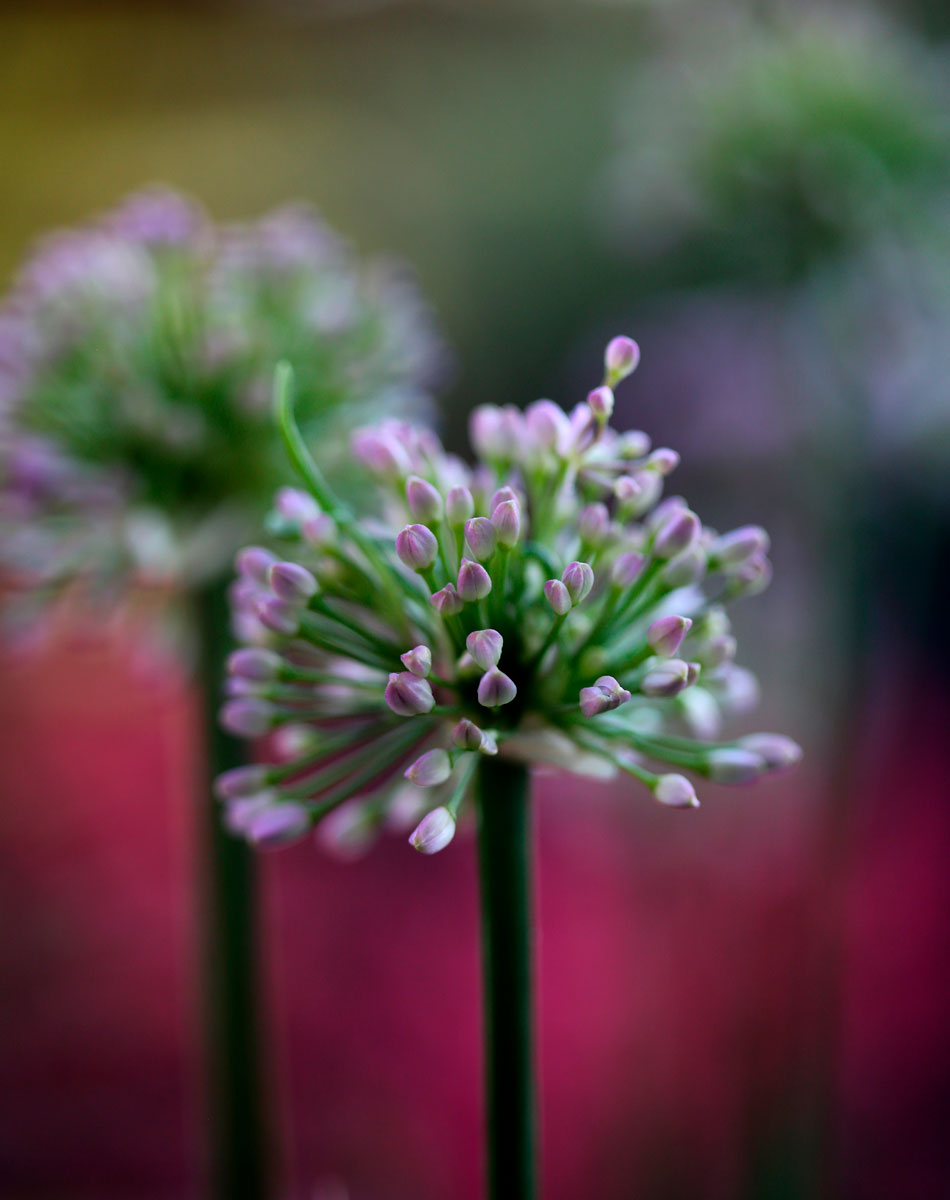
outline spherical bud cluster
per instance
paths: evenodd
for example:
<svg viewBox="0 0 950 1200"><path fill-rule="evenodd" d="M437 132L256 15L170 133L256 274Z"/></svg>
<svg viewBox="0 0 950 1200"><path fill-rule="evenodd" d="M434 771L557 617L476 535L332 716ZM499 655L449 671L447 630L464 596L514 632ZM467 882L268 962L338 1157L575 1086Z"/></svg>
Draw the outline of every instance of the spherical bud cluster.
<svg viewBox="0 0 950 1200"><path fill-rule="evenodd" d="M483 406L472 415L472 438L479 460L471 469L444 451L432 434L392 420L356 436L355 449L382 488L389 527L360 523L328 489L314 464L306 466L316 508L297 497L282 498L283 528L299 524L297 551L281 561L259 546L241 553L232 594L236 622L247 646L232 657L223 721L249 738L310 728L312 735L271 768L223 776L218 787L229 825L257 844L273 844L339 811L328 830L330 844L353 833L362 848L377 828L415 825L409 842L422 853L433 854L451 843L475 776L496 757L597 774L625 773L667 808L693 808L699 803L690 777L737 785L794 766L801 754L794 742L777 734L752 734L730 742L716 742L724 718L747 709L755 697L754 679L733 661L738 646L722 607L767 580L767 537L754 525L720 535L706 528L681 497L662 494L679 457L636 431L619 434L609 427L614 387L635 367L639 352L629 339L615 339L606 352L606 380L568 414L546 399L521 410ZM316 540L306 533L312 521L327 518L333 522Z"/></svg>

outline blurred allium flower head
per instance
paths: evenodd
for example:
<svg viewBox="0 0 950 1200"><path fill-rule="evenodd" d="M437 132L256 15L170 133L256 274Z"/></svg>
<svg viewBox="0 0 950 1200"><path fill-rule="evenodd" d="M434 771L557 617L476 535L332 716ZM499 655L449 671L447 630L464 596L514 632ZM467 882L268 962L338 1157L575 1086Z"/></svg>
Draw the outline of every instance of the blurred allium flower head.
<svg viewBox="0 0 950 1200"><path fill-rule="evenodd" d="M890 227L914 228L922 209L943 201L950 178L950 115L944 65L920 42L868 13L798 11L793 8L782 18L765 21L736 18L678 33L675 54L657 54L617 111L621 144L603 185L601 211L615 237L642 256L688 247L691 269L783 283L801 276L817 263L858 246Z"/></svg>
<svg viewBox="0 0 950 1200"><path fill-rule="evenodd" d="M723 717L755 702L755 679L735 663L736 643L725 608L731 601L760 592L770 580L767 533L754 524L720 534L703 524L680 496L662 494L679 458L673 449L652 448L645 433L612 430L613 389L638 365L639 349L621 336L607 346L604 381L568 414L547 399L519 409L484 405L471 415L474 468L447 453L432 432L393 419L356 432L352 451L382 489L384 519L361 523L337 500L310 459L293 421L289 367L277 376L278 411L287 444L310 489L279 492L272 527L286 535L284 559L259 546L240 552L232 595L234 629L245 645L231 657L222 722L231 732L252 739L272 734L273 761L230 771L216 783L228 826L258 846L298 839L321 821L321 840L351 853L382 827L412 827L411 844L430 854L450 843L479 764L492 755L598 776L628 773L663 805L686 808L698 804L691 777L742 784L796 764L801 752L787 737L760 733L716 743Z"/></svg>
<svg viewBox="0 0 950 1200"><path fill-rule="evenodd" d="M445 355L415 285L400 266L382 262L363 264L318 216L303 207L281 208L254 222L216 227L195 203L171 191L156 189L138 194L90 225L49 237L25 264L0 310L0 542L3 562L40 595L77 576L115 583L135 574L193 583L219 573L258 519L284 468L270 416L269 395L275 364L284 356L297 364L300 420L310 436L320 436L323 461L334 469L334 447L345 449L349 429L374 411L421 413L428 408L427 394L445 367Z"/></svg>

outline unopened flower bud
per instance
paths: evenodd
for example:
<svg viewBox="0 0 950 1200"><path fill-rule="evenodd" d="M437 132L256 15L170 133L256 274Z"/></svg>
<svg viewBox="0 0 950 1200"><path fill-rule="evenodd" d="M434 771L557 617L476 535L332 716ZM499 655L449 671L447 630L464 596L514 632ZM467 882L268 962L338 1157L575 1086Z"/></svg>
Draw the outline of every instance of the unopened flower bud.
<svg viewBox="0 0 950 1200"><path fill-rule="evenodd" d="M622 687L614 677L605 675L598 678L593 686L581 689L579 703L582 714L589 718L617 708L631 698L631 693Z"/></svg>
<svg viewBox="0 0 950 1200"><path fill-rule="evenodd" d="M247 697L227 701L222 708L220 716L220 724L227 731L238 736L251 738L263 736L272 728L277 711L270 702L262 699Z"/></svg>
<svg viewBox="0 0 950 1200"><path fill-rule="evenodd" d="M578 518L578 529L584 543L592 547L599 547L605 539L609 530L610 522L609 512L604 504L598 502L588 505L582 509Z"/></svg>
<svg viewBox="0 0 950 1200"><path fill-rule="evenodd" d="M406 496L408 509L413 520L428 525L440 520L443 514L443 499L437 489L429 482L416 475L410 475L406 483Z"/></svg>
<svg viewBox="0 0 950 1200"><path fill-rule="evenodd" d="M493 405L481 405L474 409L469 420L469 434L472 445L480 457L494 461L510 459L514 448L511 440L512 424L511 417L502 409Z"/></svg>
<svg viewBox="0 0 950 1200"><path fill-rule="evenodd" d="M275 497L275 508L278 514L288 522L299 527L306 521L316 517L320 512L319 506L311 495L297 488L283 487L278 490Z"/></svg>
<svg viewBox="0 0 950 1200"><path fill-rule="evenodd" d="M436 786L444 782L450 777L452 769L451 761L447 752L440 748L425 752L408 767L405 772L405 777L418 787L427 787Z"/></svg>
<svg viewBox="0 0 950 1200"><path fill-rule="evenodd" d="M478 686L477 695L479 703L485 707L492 708L504 705L512 701L517 693L517 688L513 681L496 666L489 669L483 676Z"/></svg>
<svg viewBox="0 0 950 1200"><path fill-rule="evenodd" d="M483 517L475 517L465 521L465 539L474 558L480 562L484 562L491 558L495 551L498 539L496 530L490 519Z"/></svg>
<svg viewBox="0 0 950 1200"><path fill-rule="evenodd" d="M674 449L662 447L653 451L646 460L644 467L662 476L666 476L672 473L680 463L680 455Z"/></svg>
<svg viewBox="0 0 950 1200"><path fill-rule="evenodd" d="M283 600L276 596L268 596L258 602L255 611L258 621L267 629L274 633L290 637L295 636L299 630L301 617L300 609L297 603Z"/></svg>
<svg viewBox="0 0 950 1200"><path fill-rule="evenodd" d="M704 641L696 651L699 661L708 669L713 669L734 658L737 651L737 642L735 637L730 634L722 634Z"/></svg>
<svg viewBox="0 0 950 1200"><path fill-rule="evenodd" d="M500 658L503 646L502 634L493 629L484 629L471 632L466 639L466 645L468 652L481 669L486 671L497 665Z"/></svg>
<svg viewBox="0 0 950 1200"><path fill-rule="evenodd" d="M634 475L621 475L614 481L613 492L618 504L622 507L637 499L643 493L643 485Z"/></svg>
<svg viewBox="0 0 950 1200"><path fill-rule="evenodd" d="M657 529L653 540L652 551L655 557L661 559L671 559L690 550L699 538L701 527L699 519L691 510L674 511Z"/></svg>
<svg viewBox="0 0 950 1200"><path fill-rule="evenodd" d="M238 574L262 586L266 586L268 582L268 573L271 566L278 561L275 555L263 547L253 546L244 548L238 554L234 563Z"/></svg>
<svg viewBox="0 0 950 1200"><path fill-rule="evenodd" d="M354 456L376 475L393 480L402 480L409 472L410 466L407 452L396 437L386 431L366 428L356 431L351 440L351 446Z"/></svg>
<svg viewBox="0 0 950 1200"><path fill-rule="evenodd" d="M647 671L640 684L640 691L647 696L657 698L673 696L688 686L689 676L689 665L680 659L669 659L655 664Z"/></svg>
<svg viewBox="0 0 950 1200"><path fill-rule="evenodd" d="M252 764L231 769L220 774L214 781L214 793L220 800L251 796L265 789L268 782L269 768L261 764Z"/></svg>
<svg viewBox="0 0 950 1200"><path fill-rule="evenodd" d="M426 570L433 565L438 553L438 543L436 537L424 524L409 524L396 536L396 552L401 562L406 566L417 571Z"/></svg>
<svg viewBox="0 0 950 1200"><path fill-rule="evenodd" d="M767 553L770 542L767 532L759 526L749 525L731 531L716 538L709 549L710 558L720 567L727 568L741 565L754 555Z"/></svg>
<svg viewBox="0 0 950 1200"><path fill-rule="evenodd" d="M671 773L659 776L653 787L654 798L660 803L673 808L694 808L700 805L692 783L682 774Z"/></svg>
<svg viewBox="0 0 950 1200"><path fill-rule="evenodd" d="M699 546L695 545L690 549L672 559L666 563L659 577L662 584L671 589L682 587L698 582L705 574L707 567L706 555Z"/></svg>
<svg viewBox="0 0 950 1200"><path fill-rule="evenodd" d="M451 488L446 496L445 507L446 518L450 527L456 529L463 527L466 521L473 516L475 509L474 500L471 492L468 487L458 485Z"/></svg>
<svg viewBox="0 0 950 1200"><path fill-rule="evenodd" d="M520 505L517 499L508 499L496 505L492 510L491 521L495 528L500 546L511 548L515 546L519 540L521 528L521 512Z"/></svg>
<svg viewBox="0 0 950 1200"><path fill-rule="evenodd" d="M293 604L306 603L318 590L317 582L310 571L296 563L290 562L277 562L271 566L268 576L269 582L274 593L280 600Z"/></svg>
<svg viewBox="0 0 950 1200"><path fill-rule="evenodd" d="M607 386L601 386L591 391L587 397L587 403L599 422L604 423L610 419L614 409L614 395L612 389Z"/></svg>
<svg viewBox="0 0 950 1200"><path fill-rule="evenodd" d="M285 845L304 836L309 830L311 823L310 813L305 805L289 802L281 802L267 806L248 820L246 827L246 838L256 847L262 849L274 848Z"/></svg>
<svg viewBox="0 0 950 1200"><path fill-rule="evenodd" d="M741 748L724 747L710 750L705 761L704 772L712 782L729 785L738 785L751 782L760 776L766 768L766 761L761 755L750 750Z"/></svg>
<svg viewBox="0 0 950 1200"><path fill-rule="evenodd" d="M487 571L478 563L463 557L459 570L457 584L457 594L465 602L471 603L485 598L491 591L492 583Z"/></svg>
<svg viewBox="0 0 950 1200"><path fill-rule="evenodd" d="M435 705L435 700L427 680L407 671L399 673L390 673L384 696L387 706L396 714L402 716L410 716L428 713Z"/></svg>
<svg viewBox="0 0 950 1200"><path fill-rule="evenodd" d="M689 661L687 664L687 687L690 688L696 684L702 672L702 664L695 661Z"/></svg>
<svg viewBox="0 0 950 1200"><path fill-rule="evenodd" d="M559 616L564 616L572 609L572 600L567 586L561 580L547 580L544 585L545 596L554 612Z"/></svg>
<svg viewBox="0 0 950 1200"><path fill-rule="evenodd" d="M590 593L594 584L594 572L588 563L575 561L568 564L562 574L562 581L568 591L573 604L580 604Z"/></svg>
<svg viewBox="0 0 950 1200"><path fill-rule="evenodd" d="M634 551L630 551L619 555L611 567L611 582L620 587L625 588L631 586L640 577L645 565L645 560L644 556Z"/></svg>
<svg viewBox="0 0 950 1200"><path fill-rule="evenodd" d="M252 680L267 681L275 679L279 676L283 663L282 656L271 650L256 647L235 650L228 656L227 669L230 674Z"/></svg>
<svg viewBox="0 0 950 1200"><path fill-rule="evenodd" d="M432 656L431 649L425 645L419 645L399 656L401 661L408 672L421 678L425 678L430 674L432 663Z"/></svg>
<svg viewBox="0 0 950 1200"><path fill-rule="evenodd" d="M770 562L764 554L757 553L752 555L748 560L735 570L733 577L733 595L755 596L765 590L771 581L772 575L772 570Z"/></svg>
<svg viewBox="0 0 950 1200"><path fill-rule="evenodd" d="M613 386L629 376L636 368L640 359L640 350L638 344L631 338L624 336L618 336L611 339L606 348L604 357L605 371L608 382Z"/></svg>
<svg viewBox="0 0 950 1200"><path fill-rule="evenodd" d="M338 532L336 522L329 514L320 512L302 523L301 532L304 539L309 545L322 549L337 544Z"/></svg>
<svg viewBox="0 0 950 1200"><path fill-rule="evenodd" d="M453 745L457 748L466 751L479 751L482 747L485 735L481 729L470 720L466 718L462 718L453 729L452 738Z"/></svg>
<svg viewBox="0 0 950 1200"><path fill-rule="evenodd" d="M563 410L551 401L542 399L530 404L525 411L525 422L527 431L534 444L542 450L562 450L569 435L569 420Z"/></svg>
<svg viewBox="0 0 950 1200"><path fill-rule="evenodd" d="M648 628L646 638L647 643L655 654L665 657L672 657L679 648L692 625L692 619L680 616L672 615L656 619Z"/></svg>
<svg viewBox="0 0 950 1200"><path fill-rule="evenodd" d="M494 491L487 507L489 512L493 512L497 506L508 501L519 501L518 493L511 487L506 485Z"/></svg>
<svg viewBox="0 0 950 1200"><path fill-rule="evenodd" d="M445 806L434 809L425 815L410 836L409 843L419 852L431 855L443 850L454 838L456 830L456 820Z"/></svg>
<svg viewBox="0 0 950 1200"><path fill-rule="evenodd" d="M774 773L780 773L795 767L802 760L802 751L800 746L790 738L783 735L770 733L755 733L738 738L737 745L744 750L750 751L763 759L767 770Z"/></svg>
<svg viewBox="0 0 950 1200"><path fill-rule="evenodd" d="M448 583L441 589L433 594L430 599L431 606L443 617L454 617L463 611L463 601L457 592L454 584Z"/></svg>

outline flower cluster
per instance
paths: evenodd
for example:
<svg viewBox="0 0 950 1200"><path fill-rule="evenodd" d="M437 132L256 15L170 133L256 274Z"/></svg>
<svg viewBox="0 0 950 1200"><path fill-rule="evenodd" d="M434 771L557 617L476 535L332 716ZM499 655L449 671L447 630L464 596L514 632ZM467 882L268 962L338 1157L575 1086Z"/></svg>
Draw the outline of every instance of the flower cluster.
<svg viewBox="0 0 950 1200"><path fill-rule="evenodd" d="M445 357L413 283L392 263L361 264L333 232L308 210L288 206L249 224L214 226L197 206L173 192L154 190L137 195L90 226L50 236L25 265L0 310L0 539L5 563L30 584L50 591L78 574L121 581L131 573L192 580L221 571L260 519L284 466L270 418L270 392L275 364L286 355L298 365L301 422L329 451L344 444L353 424L373 411L421 412L427 408L426 394Z"/></svg>
<svg viewBox="0 0 950 1200"><path fill-rule="evenodd" d="M273 761L232 770L216 782L229 827L257 845L281 844L316 826L329 843L353 850L384 826L416 824L410 842L430 854L452 840L463 802L484 755L600 775L629 773L665 805L688 808L699 803L686 772L721 783L745 783L798 762L800 749L783 735L756 734L716 743L723 716L755 702L755 679L732 661L737 648L724 607L732 600L761 591L769 583L768 537L759 526L747 526L721 534L705 526L681 497L661 495L679 456L669 448L652 449L643 432L615 432L609 425L616 385L634 370L640 354L634 341L620 336L607 345L605 381L569 414L545 399L520 409L483 406L470 418L475 468L445 452L434 434L393 419L354 435L353 454L374 476L384 495L383 521L361 523L336 499L310 460L293 420L289 367L277 375L277 411L288 447L310 490L278 493L276 522L291 547L283 559L261 546L240 552L232 595L235 632L246 645L231 657L222 723L247 739L272 734Z"/></svg>

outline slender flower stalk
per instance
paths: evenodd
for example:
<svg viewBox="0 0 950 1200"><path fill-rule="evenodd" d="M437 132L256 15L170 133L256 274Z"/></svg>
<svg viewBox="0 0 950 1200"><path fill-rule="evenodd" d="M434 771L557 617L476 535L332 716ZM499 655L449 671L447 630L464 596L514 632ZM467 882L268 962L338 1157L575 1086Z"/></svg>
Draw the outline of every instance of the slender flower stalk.
<svg viewBox="0 0 950 1200"><path fill-rule="evenodd" d="M473 807L478 817L485 952L491 1195L524 1200L534 1194L534 1107L532 1058L530 845L527 768L540 763L597 776L625 775L666 808L694 808L699 803L690 777L740 785L796 764L801 752L790 739L771 733L718 741L723 718L748 706L755 681L737 665L725 605L762 590L769 578L765 532L750 526L725 534L707 528L679 497L661 500L665 480L679 460L673 450L651 450L646 434L610 429L613 392L640 359L635 343L619 337L607 349L604 383L568 414L544 400L525 409L482 407L471 416L474 468L446 453L431 432L394 420L355 435L354 454L377 480L385 501L386 523L360 522L333 493L310 457L293 419L293 372L283 365L276 379L277 418L292 459L306 484L294 507L317 503L328 533L315 545L300 522L284 521L283 561L260 547L241 552L231 596L235 628L248 648L233 657L222 722L243 737L269 734L288 751L247 773L218 780L227 823L257 846L300 837L344 807L360 806L362 831L395 827L404 819L411 845L425 855L443 851Z"/></svg>

